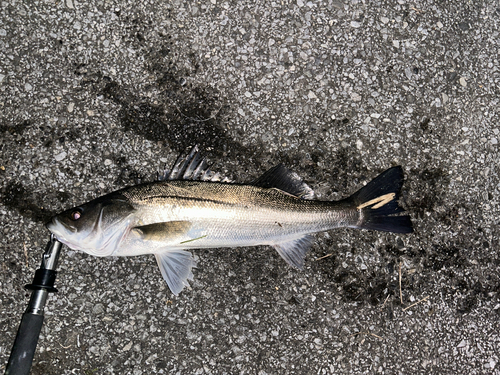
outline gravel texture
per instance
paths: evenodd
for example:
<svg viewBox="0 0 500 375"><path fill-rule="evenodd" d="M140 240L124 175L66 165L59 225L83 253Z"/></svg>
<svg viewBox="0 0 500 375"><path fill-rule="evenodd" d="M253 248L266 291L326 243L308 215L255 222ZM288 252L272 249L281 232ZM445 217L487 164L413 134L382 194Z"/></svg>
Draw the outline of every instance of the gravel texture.
<svg viewBox="0 0 500 375"><path fill-rule="evenodd" d="M24 2L11 0L1 2L0 23L0 328L0 370L5 365L29 295L23 288L33 277L49 235L43 224L55 213L127 185L154 179L157 169L194 144L200 144L214 169L240 182L250 181L280 161L305 178L321 199L341 199L390 166L402 164L407 178L402 199L414 222L415 234L399 235L345 229L319 234L302 273L288 267L270 247L195 251L199 264L191 288L174 297L164 283L153 257L97 258L63 248L56 285L61 291L48 300L44 325L32 369L32 374L374 374L500 374L500 263L498 217L499 208L500 8L498 1L221 1L140 1L76 0Z"/></svg>

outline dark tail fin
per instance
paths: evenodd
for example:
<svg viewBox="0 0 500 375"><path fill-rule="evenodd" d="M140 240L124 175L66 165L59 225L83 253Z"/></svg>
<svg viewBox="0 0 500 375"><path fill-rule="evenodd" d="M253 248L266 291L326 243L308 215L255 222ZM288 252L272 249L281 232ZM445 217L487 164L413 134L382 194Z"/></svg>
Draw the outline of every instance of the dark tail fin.
<svg viewBox="0 0 500 375"><path fill-rule="evenodd" d="M357 226L357 228L398 233L409 233L413 232L412 224L409 216L400 214L405 211L398 204L399 195L404 179L402 167L398 166L389 169L381 174L349 198L353 200L357 209L361 211L361 219Z"/></svg>

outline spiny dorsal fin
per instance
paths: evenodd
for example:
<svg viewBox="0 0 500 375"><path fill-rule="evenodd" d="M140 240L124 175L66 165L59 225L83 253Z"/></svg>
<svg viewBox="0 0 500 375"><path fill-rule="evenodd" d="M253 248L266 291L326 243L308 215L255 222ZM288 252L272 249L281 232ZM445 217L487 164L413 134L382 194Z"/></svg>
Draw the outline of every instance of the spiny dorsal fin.
<svg viewBox="0 0 500 375"><path fill-rule="evenodd" d="M289 170L280 163L266 172L261 176L251 183L252 185L264 188L275 188L297 197L305 199L314 199L314 191L306 184L302 180L297 174Z"/></svg>
<svg viewBox="0 0 500 375"><path fill-rule="evenodd" d="M232 182L229 179L221 177L219 173L215 173L209 170L206 160L201 154L196 144L190 151L187 156L180 155L171 170L165 169L158 173L158 181L175 180L189 180L212 181Z"/></svg>

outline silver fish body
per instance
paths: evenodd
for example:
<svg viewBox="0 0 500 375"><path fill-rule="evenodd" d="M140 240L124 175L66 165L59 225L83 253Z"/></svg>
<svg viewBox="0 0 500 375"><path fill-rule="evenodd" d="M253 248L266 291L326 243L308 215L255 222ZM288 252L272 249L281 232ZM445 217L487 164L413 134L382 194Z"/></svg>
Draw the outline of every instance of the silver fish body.
<svg viewBox="0 0 500 375"><path fill-rule="evenodd" d="M401 167L391 168L349 198L334 203L309 199L312 191L294 174L281 165L275 167L251 184L238 184L199 180L171 180L169 179L203 167L195 151L186 160L186 164L176 173L171 173L165 180L129 187L96 199L83 205L66 211L54 217L48 228L61 242L74 249L83 251L96 256L132 256L146 254L155 254L162 274L173 293L178 294L193 276L191 269L196 265L188 249L272 245L291 266L302 268L305 256L313 241L312 233L343 227L370 229L406 233L412 230L410 218L399 214L404 211L398 206L397 199L403 180Z"/></svg>
<svg viewBox="0 0 500 375"><path fill-rule="evenodd" d="M135 226L145 226L157 223L175 222L173 233L157 238L158 242L165 244L172 248L202 248L233 247L263 245L274 245L300 238L309 233L324 231L343 226L355 226L359 217L355 208L342 202L324 202L300 199L273 188L262 188L250 185L241 185L191 181L175 181L158 183L129 189L122 192L134 208ZM130 248L137 248L145 244L140 239ZM117 255L135 255L117 251ZM181 223L189 223L186 227Z"/></svg>

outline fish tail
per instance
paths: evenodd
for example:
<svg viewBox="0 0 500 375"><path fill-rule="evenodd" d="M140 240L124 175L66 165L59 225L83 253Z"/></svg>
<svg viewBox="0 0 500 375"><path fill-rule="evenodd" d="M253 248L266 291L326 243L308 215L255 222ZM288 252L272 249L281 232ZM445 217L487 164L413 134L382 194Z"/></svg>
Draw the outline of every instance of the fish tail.
<svg viewBox="0 0 500 375"><path fill-rule="evenodd" d="M413 232L412 222L408 215L403 215L404 209L398 205L398 201L402 185L404 181L403 169L398 166L389 169L382 173L354 194L349 198L355 205L360 215L358 221L355 226L356 228L399 233L409 233Z"/></svg>

